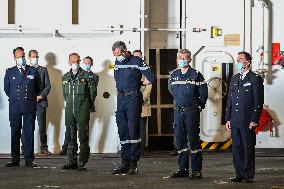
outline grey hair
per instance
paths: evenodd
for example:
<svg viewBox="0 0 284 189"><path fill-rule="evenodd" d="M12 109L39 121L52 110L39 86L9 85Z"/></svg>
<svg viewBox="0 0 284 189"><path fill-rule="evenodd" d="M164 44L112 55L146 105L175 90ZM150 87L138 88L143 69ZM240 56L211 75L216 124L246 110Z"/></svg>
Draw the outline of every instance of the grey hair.
<svg viewBox="0 0 284 189"><path fill-rule="evenodd" d="M187 49L179 49L177 54L177 58L179 54L187 54L188 58L192 57L191 56L191 52Z"/></svg>
<svg viewBox="0 0 284 189"><path fill-rule="evenodd" d="M126 51L127 48L126 47L125 43L122 41L117 41L113 44L112 49L113 52L116 48L118 48L122 51L124 51L122 52Z"/></svg>

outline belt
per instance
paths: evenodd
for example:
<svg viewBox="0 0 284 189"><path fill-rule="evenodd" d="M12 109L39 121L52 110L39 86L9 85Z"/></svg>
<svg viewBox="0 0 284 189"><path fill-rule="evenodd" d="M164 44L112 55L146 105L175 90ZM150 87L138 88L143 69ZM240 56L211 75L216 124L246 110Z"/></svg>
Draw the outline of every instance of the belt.
<svg viewBox="0 0 284 189"><path fill-rule="evenodd" d="M179 112L184 112L192 110L196 110L199 108L196 106L191 106L183 107L177 106L179 107L174 107L174 111L175 110Z"/></svg>
<svg viewBox="0 0 284 189"><path fill-rule="evenodd" d="M135 95L140 93L140 90L136 90L132 91L125 91L127 92L119 91L118 94L120 96L130 96Z"/></svg>

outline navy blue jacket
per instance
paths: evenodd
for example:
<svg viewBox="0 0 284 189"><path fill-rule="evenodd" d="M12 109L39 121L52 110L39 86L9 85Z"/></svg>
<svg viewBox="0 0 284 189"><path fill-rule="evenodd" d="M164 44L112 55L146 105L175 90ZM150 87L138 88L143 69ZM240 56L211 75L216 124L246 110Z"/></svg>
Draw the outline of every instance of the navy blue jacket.
<svg viewBox="0 0 284 189"><path fill-rule="evenodd" d="M250 70L242 81L240 78L241 74L237 74L232 77L230 84L229 93L227 102L226 115L225 120L233 122L232 126L239 125L241 126L249 124L249 122L253 122L258 123L263 106L264 100L264 90L263 81L262 77L255 73Z"/></svg>
<svg viewBox="0 0 284 189"><path fill-rule="evenodd" d="M131 55L127 60L123 62L115 61L115 65L114 76L116 83L116 87L118 92L122 92L140 90L141 86L141 82L142 74L149 80L152 85L156 82L156 76L154 73L147 64L144 63L140 57L133 56Z"/></svg>
<svg viewBox="0 0 284 189"><path fill-rule="evenodd" d="M182 107L198 107L198 106L202 109L204 109L208 96L208 90L207 85L202 74L196 70L190 67L186 73L182 74L180 69L177 69L172 72L170 76L170 80L169 83L171 87L170 86L170 91L172 91L172 94L174 98L175 106Z"/></svg>
<svg viewBox="0 0 284 189"><path fill-rule="evenodd" d="M39 95L40 91L40 79L39 74L36 68L26 65L25 70L25 74L21 75L21 74L17 66L12 67L7 69L5 74L4 81L4 90L9 99L9 109L10 113L24 113L35 112L36 110L36 96Z"/></svg>

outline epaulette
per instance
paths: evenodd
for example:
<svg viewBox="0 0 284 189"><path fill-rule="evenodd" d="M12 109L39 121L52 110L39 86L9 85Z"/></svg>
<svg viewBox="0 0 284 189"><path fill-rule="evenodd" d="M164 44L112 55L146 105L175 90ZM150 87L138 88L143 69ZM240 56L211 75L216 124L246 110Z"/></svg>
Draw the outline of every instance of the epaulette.
<svg viewBox="0 0 284 189"><path fill-rule="evenodd" d="M180 68L176 68L168 73L170 74L168 75L171 75L178 70L180 70Z"/></svg>

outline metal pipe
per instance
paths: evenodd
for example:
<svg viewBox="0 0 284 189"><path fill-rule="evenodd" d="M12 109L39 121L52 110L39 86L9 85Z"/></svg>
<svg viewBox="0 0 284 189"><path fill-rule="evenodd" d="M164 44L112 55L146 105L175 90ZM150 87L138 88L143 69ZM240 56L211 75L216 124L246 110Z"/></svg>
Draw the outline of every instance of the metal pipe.
<svg viewBox="0 0 284 189"><path fill-rule="evenodd" d="M180 30L182 27L182 19L183 13L182 4L182 0L180 0L180 11L179 9L180 15ZM179 31L180 46L179 48L182 49L182 31Z"/></svg>
<svg viewBox="0 0 284 189"><path fill-rule="evenodd" d="M188 29L186 28L134 28L116 28L112 26L108 28L80 28L76 26L67 28L56 28L56 30L54 26L54 29L50 28L44 28L28 27L24 27L20 25L15 25L11 26L0 26L0 32L1 30L14 31L20 31L18 30L25 31L51 31L55 30L62 31L59 33L78 33L78 31L82 32L83 33L93 32L97 31L101 32L125 31L140 32L151 31L161 31L178 32L182 31L180 32L188 31ZM66 32L67 29L67 31L70 30L75 31L77 32Z"/></svg>

